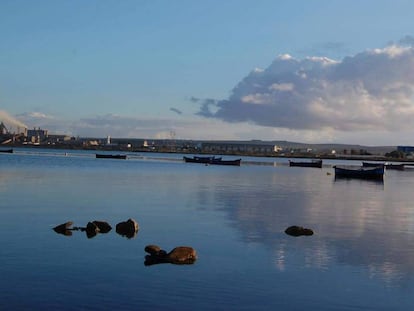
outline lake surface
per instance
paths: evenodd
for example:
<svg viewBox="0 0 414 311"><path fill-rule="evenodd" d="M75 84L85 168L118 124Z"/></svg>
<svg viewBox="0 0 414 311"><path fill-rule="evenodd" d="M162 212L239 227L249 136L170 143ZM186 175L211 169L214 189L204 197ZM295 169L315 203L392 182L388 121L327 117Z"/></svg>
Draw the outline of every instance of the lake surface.
<svg viewBox="0 0 414 311"><path fill-rule="evenodd" d="M15 154L0 154L0 310L9 310L308 310L411 310L414 306L414 170L387 171L383 183L360 180L335 180L332 166L336 161L325 161L323 169L288 167L287 159L261 158L244 158L240 167L192 164L182 162L182 154L133 154L128 160L96 159L92 152L24 149L16 149ZM160 264L146 267L144 247L149 244L156 244L168 251L177 246L193 246L199 258L191 265ZM75 226L84 226L92 220L107 220L114 229L89 239L84 232L76 231L70 236L55 233L51 228L67 221L73 221ZM115 224L134 218L141 225L137 235L130 240L115 233ZM314 229L314 236L290 237L283 231L292 224Z"/></svg>

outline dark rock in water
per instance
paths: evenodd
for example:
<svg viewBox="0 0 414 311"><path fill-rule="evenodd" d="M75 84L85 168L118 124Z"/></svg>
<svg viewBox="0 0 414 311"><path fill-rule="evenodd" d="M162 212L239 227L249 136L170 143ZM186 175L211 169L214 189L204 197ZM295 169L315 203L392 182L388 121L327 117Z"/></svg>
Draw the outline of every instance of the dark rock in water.
<svg viewBox="0 0 414 311"><path fill-rule="evenodd" d="M96 221L96 220L91 223L95 224L98 228L100 233L108 233L112 228L109 224L108 222L102 221Z"/></svg>
<svg viewBox="0 0 414 311"><path fill-rule="evenodd" d="M97 235L100 231L98 226L93 222L88 222L88 223L85 230L88 238L91 238Z"/></svg>
<svg viewBox="0 0 414 311"><path fill-rule="evenodd" d="M151 255L146 257L151 257L148 259L161 260L167 260L167 252L156 245L147 245L145 248L145 252L149 253Z"/></svg>
<svg viewBox="0 0 414 311"><path fill-rule="evenodd" d="M167 253L166 251L161 249L158 245L148 245L145 247L145 251L150 254L145 257L144 265L148 266L151 265L163 263L182 264L190 264L194 263L197 258L196 251L192 247L182 246L174 248L171 252Z"/></svg>
<svg viewBox="0 0 414 311"><path fill-rule="evenodd" d="M150 255L157 256L161 250L161 248L159 246L155 245L147 245L145 248L145 252L149 253Z"/></svg>
<svg viewBox="0 0 414 311"><path fill-rule="evenodd" d="M286 234L297 237L298 236L303 236L301 235L310 236L314 234L314 233L311 229L305 228L298 226L289 226L285 231Z"/></svg>
<svg viewBox="0 0 414 311"><path fill-rule="evenodd" d="M119 234L128 238L132 238L135 237L139 229L139 225L138 224L135 220L130 218L126 221L118 223L116 226L116 232Z"/></svg>
<svg viewBox="0 0 414 311"><path fill-rule="evenodd" d="M167 256L171 263L182 264L188 264L193 263L197 259L197 255L195 250L191 247L185 246L181 246L173 249Z"/></svg>
<svg viewBox="0 0 414 311"><path fill-rule="evenodd" d="M53 229L56 233L61 234L68 236L72 235L70 228L71 227L73 223L72 221L68 221L68 222L61 224L53 228Z"/></svg>
<svg viewBox="0 0 414 311"><path fill-rule="evenodd" d="M91 232L93 231L97 233L99 233L99 228L96 224L92 222L88 222L86 227L86 231L91 231Z"/></svg>

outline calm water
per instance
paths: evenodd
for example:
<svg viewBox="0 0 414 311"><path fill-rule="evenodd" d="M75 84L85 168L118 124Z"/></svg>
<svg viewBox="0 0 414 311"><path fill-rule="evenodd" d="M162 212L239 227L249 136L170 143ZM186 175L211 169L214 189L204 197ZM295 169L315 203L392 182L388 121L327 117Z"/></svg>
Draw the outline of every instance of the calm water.
<svg viewBox="0 0 414 311"><path fill-rule="evenodd" d="M414 302L414 170L386 172L384 183L355 180L335 181L331 161L322 169L287 167L286 160L248 158L249 163L240 167L210 166L182 163L180 155L137 155L127 160L95 159L93 153L69 151L66 157L62 151L39 151L19 148L15 154L0 154L0 310L43 310L55 308L62 310L339 310L412 310ZM82 232L73 232L72 236L58 235L51 228L70 219L77 226L85 226L89 220L106 220L113 226L129 218L135 218L140 225L139 233L133 240L122 237L113 230L90 239ZM192 265L163 264L144 266L146 244L156 244L168 251L177 246L186 245L196 248L199 259ZM315 230L315 236L293 238L283 232L289 225L301 225ZM263 160L271 165L254 165Z"/></svg>

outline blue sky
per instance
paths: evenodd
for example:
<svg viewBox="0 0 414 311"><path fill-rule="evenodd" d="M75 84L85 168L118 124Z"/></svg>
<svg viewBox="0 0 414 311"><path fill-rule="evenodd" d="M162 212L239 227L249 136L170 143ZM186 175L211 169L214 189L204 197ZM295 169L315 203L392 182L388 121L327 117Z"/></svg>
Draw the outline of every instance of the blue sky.
<svg viewBox="0 0 414 311"><path fill-rule="evenodd" d="M40 126L52 132L83 136L152 138L293 140L307 142L336 142L375 145L413 144L414 131L410 127L414 111L414 78L408 69L414 69L414 40L413 1L386 1L382 0L348 1L331 0L297 1L254 0L220 1L166 0L130 1L81 0L77 1L45 0L33 1L1 0L0 8L0 119L13 128L20 122L31 128Z"/></svg>

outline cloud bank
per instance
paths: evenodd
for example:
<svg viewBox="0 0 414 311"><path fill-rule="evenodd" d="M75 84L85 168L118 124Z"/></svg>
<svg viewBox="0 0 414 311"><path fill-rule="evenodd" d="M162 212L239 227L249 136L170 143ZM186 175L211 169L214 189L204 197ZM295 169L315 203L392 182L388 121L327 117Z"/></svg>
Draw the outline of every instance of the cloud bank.
<svg viewBox="0 0 414 311"><path fill-rule="evenodd" d="M39 112L28 112L15 115L21 120L25 122L29 128L38 127L49 130L50 134L63 134L72 136L104 138L108 135L119 138L172 139L170 138L181 139L207 140L233 139L238 140L247 138L262 137L267 134L263 132L255 126L245 123L235 125L231 123L225 122L215 119L209 119L198 117L175 118L167 117L143 117L125 116L114 114L97 115L73 120L64 119L59 117ZM264 136L266 138L271 138L273 134L271 132L271 136Z"/></svg>
<svg viewBox="0 0 414 311"><path fill-rule="evenodd" d="M262 126L295 130L358 132L371 131L387 131L406 130L411 127L414 114L414 48L406 45L414 42L411 37L406 37L397 44L390 45L385 48L366 51L337 61L322 57L309 57L299 60L286 54L278 56L269 67L263 70L256 69L249 73L233 90L228 99L219 100L191 98L193 102L197 102L201 105L198 115L222 120L226 122L248 122Z"/></svg>
<svg viewBox="0 0 414 311"><path fill-rule="evenodd" d="M246 124L238 125L236 132L233 125L216 119L208 119L196 117L194 118L158 118L150 117L146 118L138 117L129 117L112 114L105 114L107 115L95 116L81 119L68 124L68 132L73 132L82 137L105 137L107 134L113 137L124 138L173 139L223 139L223 132L226 133L225 139L241 139L240 132L248 133L252 131L252 127Z"/></svg>

